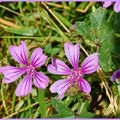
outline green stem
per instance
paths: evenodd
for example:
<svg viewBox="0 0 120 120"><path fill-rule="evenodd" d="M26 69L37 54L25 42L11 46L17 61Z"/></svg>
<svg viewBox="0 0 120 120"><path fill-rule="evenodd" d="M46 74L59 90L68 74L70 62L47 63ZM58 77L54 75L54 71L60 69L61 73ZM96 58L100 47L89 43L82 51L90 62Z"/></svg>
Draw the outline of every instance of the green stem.
<svg viewBox="0 0 120 120"><path fill-rule="evenodd" d="M7 109L6 104L4 99L3 86L3 82L1 85L1 97L4 109L6 114L8 115L9 114Z"/></svg>
<svg viewBox="0 0 120 120"><path fill-rule="evenodd" d="M45 118L46 116L46 106L45 97L44 90L40 89L38 93L38 98L40 107L39 111L41 114L41 118Z"/></svg>
<svg viewBox="0 0 120 120"><path fill-rule="evenodd" d="M28 107L29 106L31 106L31 103L30 96L27 96ZM30 114L30 118L32 118L32 109L30 107L29 112Z"/></svg>
<svg viewBox="0 0 120 120"><path fill-rule="evenodd" d="M13 95L12 102L11 113L13 113L15 108L15 100L16 98L15 91Z"/></svg>

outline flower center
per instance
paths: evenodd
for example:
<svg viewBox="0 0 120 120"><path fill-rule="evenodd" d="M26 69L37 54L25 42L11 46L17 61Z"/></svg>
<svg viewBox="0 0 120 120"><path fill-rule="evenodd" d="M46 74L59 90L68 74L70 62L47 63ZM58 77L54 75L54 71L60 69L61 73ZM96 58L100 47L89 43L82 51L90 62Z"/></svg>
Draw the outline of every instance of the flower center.
<svg viewBox="0 0 120 120"><path fill-rule="evenodd" d="M72 74L66 77L69 78L73 78L75 79L71 79L70 84L70 88L69 86L68 92L71 96L72 95L76 93L78 93L79 89L78 80L82 77L81 70L82 69L77 69L79 70L72 70Z"/></svg>
<svg viewBox="0 0 120 120"><path fill-rule="evenodd" d="M79 89L79 86L77 81L73 82L75 83L70 84L70 86L68 90L68 92L71 96L78 93Z"/></svg>
<svg viewBox="0 0 120 120"><path fill-rule="evenodd" d="M79 70L72 70L72 74L67 76L67 79L74 78L76 79L71 80L72 85L74 82L75 81L79 80L82 76L81 69L77 69Z"/></svg>
<svg viewBox="0 0 120 120"><path fill-rule="evenodd" d="M35 69L32 65L28 65L27 68L27 74L32 75L34 74Z"/></svg>
<svg viewBox="0 0 120 120"><path fill-rule="evenodd" d="M72 73L72 77L76 77L76 79L80 79L78 78L82 77L81 70L80 69L78 70L73 70Z"/></svg>

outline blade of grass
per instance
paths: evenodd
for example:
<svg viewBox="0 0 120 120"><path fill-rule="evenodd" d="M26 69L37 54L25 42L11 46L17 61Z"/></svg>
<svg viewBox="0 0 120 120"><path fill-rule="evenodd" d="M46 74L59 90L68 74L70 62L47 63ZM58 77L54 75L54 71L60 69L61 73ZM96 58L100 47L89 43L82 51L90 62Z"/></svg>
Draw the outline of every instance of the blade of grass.
<svg viewBox="0 0 120 120"><path fill-rule="evenodd" d="M38 37L24 36L1 36L1 38L12 38L10 39L14 38L13 39L17 38L24 39L33 39L37 41L43 41L47 38L46 37L38 36ZM62 42L63 40L63 38L54 36L51 36L49 39L50 42L57 41L58 42Z"/></svg>
<svg viewBox="0 0 120 120"><path fill-rule="evenodd" d="M72 27L71 21L70 23L67 19L57 12L53 10L53 12L61 21L62 23L63 21L63 25L64 24L68 27L69 27L70 30Z"/></svg>
<svg viewBox="0 0 120 120"><path fill-rule="evenodd" d="M15 108L15 104L16 96L14 91L12 101L11 112L12 113L13 113Z"/></svg>
<svg viewBox="0 0 120 120"><path fill-rule="evenodd" d="M1 8L6 10L19 16L27 18L28 17L26 17L23 15L10 9L9 8L4 6L0 4L0 6Z"/></svg>
<svg viewBox="0 0 120 120"><path fill-rule="evenodd" d="M39 111L41 115L41 119L42 118L48 117L45 115L47 115L46 111L47 111L46 105L45 98L44 90L40 89L38 92L38 96L39 106Z"/></svg>
<svg viewBox="0 0 120 120"><path fill-rule="evenodd" d="M43 9L41 12L41 17L43 17L46 21L46 17L50 22L50 23L55 27L58 34L60 34L60 35L63 39L65 41L69 41L68 37L63 33L61 29L57 26L55 22L51 19L46 10Z"/></svg>
<svg viewBox="0 0 120 120"><path fill-rule="evenodd" d="M41 3L52 15L59 23L66 31L67 32L69 32L68 28L63 24L53 12L44 2L41 2Z"/></svg>

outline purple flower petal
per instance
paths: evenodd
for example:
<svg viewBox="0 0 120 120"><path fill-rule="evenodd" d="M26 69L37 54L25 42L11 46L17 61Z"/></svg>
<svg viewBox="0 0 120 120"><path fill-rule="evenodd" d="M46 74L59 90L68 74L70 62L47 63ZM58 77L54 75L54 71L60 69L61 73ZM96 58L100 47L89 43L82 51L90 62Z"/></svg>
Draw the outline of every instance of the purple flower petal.
<svg viewBox="0 0 120 120"><path fill-rule="evenodd" d="M80 87L80 91L82 91L86 93L90 93L91 91L91 87L89 83L85 80L82 78L81 77L78 81L79 87Z"/></svg>
<svg viewBox="0 0 120 120"><path fill-rule="evenodd" d="M3 83L10 83L16 80L27 71L26 70L25 68L18 68L11 66L5 66L0 68L0 73L3 73L4 76Z"/></svg>
<svg viewBox="0 0 120 120"><path fill-rule="evenodd" d="M64 95L69 87L70 85L69 79L61 79L63 80L59 80L55 82L51 85L50 90L52 93L58 93L58 98L61 99L65 96Z"/></svg>
<svg viewBox="0 0 120 120"><path fill-rule="evenodd" d="M94 72L97 71L98 67L99 69L99 62L98 64L99 60L98 57L98 53L94 53L94 54L89 55L83 62L81 66L81 73L84 74L89 74Z"/></svg>
<svg viewBox="0 0 120 120"><path fill-rule="evenodd" d="M48 67L47 68L50 73L61 75L70 75L71 74L71 70L70 69L63 61L59 60L55 60L55 63L53 64L48 65Z"/></svg>
<svg viewBox="0 0 120 120"><path fill-rule="evenodd" d="M78 69L78 64L79 60L80 50L79 51L80 47L79 44L73 45L69 43L65 43L64 47L65 53L69 61L74 68L74 69Z"/></svg>
<svg viewBox="0 0 120 120"><path fill-rule="evenodd" d="M34 85L39 88L45 89L48 85L49 84L49 80L47 76L42 73L40 73L36 71L34 73Z"/></svg>
<svg viewBox="0 0 120 120"><path fill-rule="evenodd" d="M114 11L116 12L120 12L120 1L116 1L114 5Z"/></svg>
<svg viewBox="0 0 120 120"><path fill-rule="evenodd" d="M110 79L113 81L116 79L120 78L120 69L119 69L115 71L112 75Z"/></svg>
<svg viewBox="0 0 120 120"><path fill-rule="evenodd" d="M112 5L112 1L106 1L105 3L104 1L103 7L107 8Z"/></svg>
<svg viewBox="0 0 120 120"><path fill-rule="evenodd" d="M21 41L21 45L19 46L11 46L9 49L10 53L15 60L19 63L21 64L28 65L27 53L27 49L25 44L24 41Z"/></svg>
<svg viewBox="0 0 120 120"><path fill-rule="evenodd" d="M42 53L42 49L40 48L36 48L33 52L30 59L31 65L32 65L36 68L37 68L43 65L44 64L45 64L47 57L47 56Z"/></svg>
<svg viewBox="0 0 120 120"><path fill-rule="evenodd" d="M26 77L22 80L21 80L16 89L16 96L26 96L30 93L32 86L32 79L30 75L26 75Z"/></svg>

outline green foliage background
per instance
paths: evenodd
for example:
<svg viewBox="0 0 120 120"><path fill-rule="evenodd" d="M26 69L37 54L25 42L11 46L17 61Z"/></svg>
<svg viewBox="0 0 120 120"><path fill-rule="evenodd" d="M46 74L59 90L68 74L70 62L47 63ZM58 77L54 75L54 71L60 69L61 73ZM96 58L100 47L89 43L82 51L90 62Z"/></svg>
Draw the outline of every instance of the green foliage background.
<svg viewBox="0 0 120 120"><path fill-rule="evenodd" d="M110 77L114 71L120 67L119 60L120 62L120 13L114 13L112 6L108 9L102 8L102 3L86 2L45 2L47 3L37 2L32 3L28 2L17 2L9 3L0 3L0 8L0 66L11 65L16 66L20 65L14 61L10 54L8 49L12 45L19 45L21 40L23 40L26 42L29 52L29 56L36 47L40 47L43 48L44 53L49 57L45 65L38 69L38 71L42 71L48 76L50 80L50 84L46 90L42 90L38 89L33 86L32 90L30 95L25 97L16 97L14 92L18 83L22 78L10 84L3 84L2 81L3 76L1 74L0 77L0 118L109 118L107 117L114 118L112 117L119 118L120 116L120 83L118 79L114 82L110 81ZM78 92L70 96L68 92L62 100L56 99L57 94L52 94L49 89L51 84L55 81L61 79L61 76L53 75L47 72L47 66L51 61L49 60L53 57L56 57L62 60L70 66L69 62L66 58L63 47L66 41L73 43L80 43L81 47L80 65L87 55L96 52L100 53L99 54L101 70L91 75L84 76L91 85L92 89L91 93L89 95L76 91Z"/></svg>

